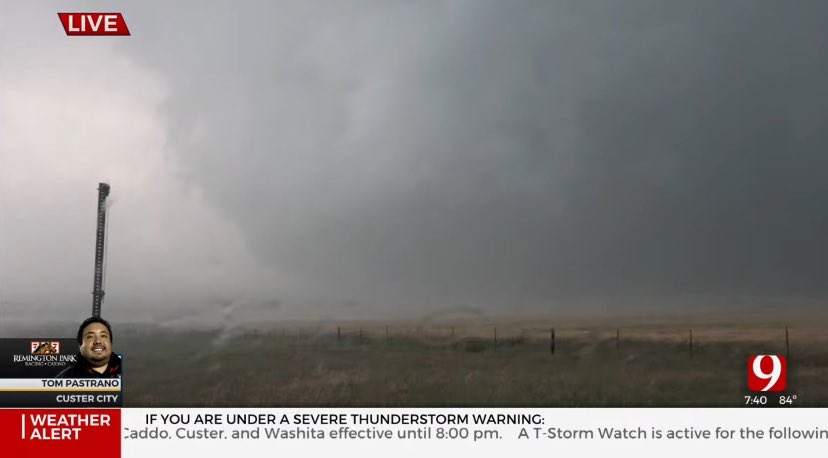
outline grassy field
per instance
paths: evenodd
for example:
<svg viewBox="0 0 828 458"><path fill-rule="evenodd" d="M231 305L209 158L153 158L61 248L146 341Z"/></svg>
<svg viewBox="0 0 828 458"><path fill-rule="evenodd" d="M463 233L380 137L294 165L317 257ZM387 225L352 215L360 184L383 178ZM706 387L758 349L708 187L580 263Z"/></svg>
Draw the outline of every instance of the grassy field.
<svg viewBox="0 0 828 458"><path fill-rule="evenodd" d="M625 322L614 327L601 321L555 323L555 352L551 352L551 322L536 320L505 320L482 323L395 323L299 324L279 327L229 328L206 331L147 328L119 333L116 350L125 353L125 406L603 406L742 406L745 402L748 355L790 352L787 395L797 394L797 406L828 406L828 333L811 321L790 326L790 345L786 348L784 324L773 322L733 324L688 319L659 322ZM693 331L692 352L689 330Z"/></svg>

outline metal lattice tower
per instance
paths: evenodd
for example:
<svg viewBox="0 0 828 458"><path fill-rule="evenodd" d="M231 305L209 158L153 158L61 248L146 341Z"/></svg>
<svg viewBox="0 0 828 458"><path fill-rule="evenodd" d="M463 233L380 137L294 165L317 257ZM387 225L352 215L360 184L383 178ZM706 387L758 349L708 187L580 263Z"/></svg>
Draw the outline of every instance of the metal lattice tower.
<svg viewBox="0 0 828 458"><path fill-rule="evenodd" d="M94 276L92 316L99 317L101 313L101 307L104 295L103 286L104 263L106 226L106 200L110 191L110 186L106 183L99 183L98 192L97 221Z"/></svg>

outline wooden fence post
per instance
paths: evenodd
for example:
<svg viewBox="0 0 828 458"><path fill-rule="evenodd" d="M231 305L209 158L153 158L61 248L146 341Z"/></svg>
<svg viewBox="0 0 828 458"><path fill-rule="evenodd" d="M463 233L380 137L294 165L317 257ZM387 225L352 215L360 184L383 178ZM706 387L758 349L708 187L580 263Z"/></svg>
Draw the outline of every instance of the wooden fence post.
<svg viewBox="0 0 828 458"><path fill-rule="evenodd" d="M341 341L341 328L339 325L337 328L337 340L338 342Z"/></svg>
<svg viewBox="0 0 828 458"><path fill-rule="evenodd" d="M691 328L689 331L689 341L690 359L694 358L693 357L693 332Z"/></svg>
<svg viewBox="0 0 828 458"><path fill-rule="evenodd" d="M618 327L616 330L616 350L619 351L620 347L620 330Z"/></svg>
<svg viewBox="0 0 828 458"><path fill-rule="evenodd" d="M785 332L786 352L786 359L789 359L789 333L788 326L786 326L785 328Z"/></svg>
<svg viewBox="0 0 828 458"><path fill-rule="evenodd" d="M550 352L551 354L555 354L555 332L554 328L550 328Z"/></svg>

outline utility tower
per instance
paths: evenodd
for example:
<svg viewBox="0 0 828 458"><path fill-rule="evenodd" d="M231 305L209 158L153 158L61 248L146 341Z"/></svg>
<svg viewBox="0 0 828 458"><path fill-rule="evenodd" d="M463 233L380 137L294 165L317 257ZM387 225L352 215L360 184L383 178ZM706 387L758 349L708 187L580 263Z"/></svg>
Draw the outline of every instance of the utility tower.
<svg viewBox="0 0 828 458"><path fill-rule="evenodd" d="M106 200L109 195L110 187L108 183L99 183L98 192L97 221L94 274L92 315L99 318L101 314L101 307L104 295L103 287L105 243L106 235Z"/></svg>

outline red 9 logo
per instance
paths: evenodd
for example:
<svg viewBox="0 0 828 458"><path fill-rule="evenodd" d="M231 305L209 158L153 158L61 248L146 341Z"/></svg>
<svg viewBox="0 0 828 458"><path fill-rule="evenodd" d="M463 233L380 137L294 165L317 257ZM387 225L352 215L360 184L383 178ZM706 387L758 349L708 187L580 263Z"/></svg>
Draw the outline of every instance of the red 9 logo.
<svg viewBox="0 0 828 458"><path fill-rule="evenodd" d="M758 392L776 392L785 390L787 377L787 362L785 357L780 355L754 355L749 358L748 363L748 390Z"/></svg>

